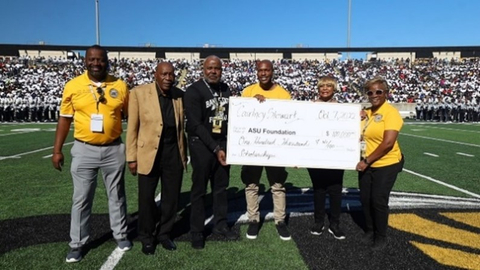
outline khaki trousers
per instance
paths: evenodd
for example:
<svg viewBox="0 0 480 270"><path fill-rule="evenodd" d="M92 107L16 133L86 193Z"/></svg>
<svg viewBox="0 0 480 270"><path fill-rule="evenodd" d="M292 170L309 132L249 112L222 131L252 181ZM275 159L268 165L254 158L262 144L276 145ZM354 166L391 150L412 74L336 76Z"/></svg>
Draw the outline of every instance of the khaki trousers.
<svg viewBox="0 0 480 270"><path fill-rule="evenodd" d="M283 167L265 167L265 171L267 172L267 178L271 188L273 203L273 210L275 223L277 224L284 221L286 216L286 191L284 184L288 174ZM243 166L242 168L241 177L246 186L245 192L247 207L247 214L250 221L260 221L259 200L258 201L259 186L258 186L262 173L263 167L259 166Z"/></svg>

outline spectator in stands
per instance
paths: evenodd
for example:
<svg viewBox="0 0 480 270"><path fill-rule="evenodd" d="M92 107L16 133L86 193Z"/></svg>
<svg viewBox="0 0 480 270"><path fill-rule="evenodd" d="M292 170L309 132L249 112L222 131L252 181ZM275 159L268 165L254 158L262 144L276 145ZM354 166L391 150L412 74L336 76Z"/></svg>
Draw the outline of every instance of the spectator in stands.
<svg viewBox="0 0 480 270"><path fill-rule="evenodd" d="M134 88L130 93L126 148L128 166L131 173L138 176L138 232L139 238L142 243L142 252L147 255L155 254L157 231L159 241L163 248L170 250L176 250L176 245L171 239L170 233L175 222L179 197L182 183L183 171L186 167L186 150L184 130L184 124L183 91L173 85L175 81L174 68L171 63L165 62L158 64L155 75L155 82ZM161 197L160 212L155 201L155 192L160 178L161 180Z"/></svg>
<svg viewBox="0 0 480 270"><path fill-rule="evenodd" d="M362 159L356 166L358 173L358 177L360 192L360 197L365 220L365 229L364 242L372 246L373 250L380 250L385 248L387 244L387 233L389 210L388 204L389 200L389 196L397 177L398 173L402 171L404 161L402 152L397 141L398 134L403 124L403 120L398 111L391 105L386 102L389 91L388 85L385 79L378 77L366 82L364 88L372 107L366 110L366 117L362 122L361 146L362 151L361 155Z"/></svg>
<svg viewBox="0 0 480 270"><path fill-rule="evenodd" d="M285 222L286 214L286 190L284 185L288 174L284 167L265 166L267 176L273 199L273 211L276 228L280 238L283 240L290 240L291 236ZM249 239L256 239L258 234L260 218L259 205L259 184L261 177L263 166L243 165L241 171L241 176L242 182L246 185L245 192L249 225L246 236ZM249 86L243 90L242 97L254 97L261 103L268 99L291 99L289 92L279 85L273 82L273 63L267 60L264 60L257 63L257 77L259 82Z"/></svg>
<svg viewBox="0 0 480 270"><path fill-rule="evenodd" d="M120 251L126 251L132 249L132 244L127 238L126 202L124 180L125 158L125 147L121 138L122 129L121 116L122 111L126 111L128 107L128 89L126 84L121 80L107 74L108 59L106 49L95 44L86 51L85 65L87 69L85 73L69 81L65 86L60 114L55 137L52 160L54 168L61 171L64 161L62 147L69 132L72 121L74 121L74 134L75 140L72 150L72 161L70 170L73 178L73 198L70 233L70 250L66 258L67 262L79 262L85 253L85 245L89 238L90 217L96 188L98 171L101 169L108 199L110 226Z"/></svg>
<svg viewBox="0 0 480 270"><path fill-rule="evenodd" d="M321 235L325 227L324 223L326 211L326 195L328 192L329 198L330 211L329 220L329 227L328 232L332 234L337 239L342 240L346 238L344 233L340 227L340 221L342 198L343 178L344 170L332 169L308 168L308 172L313 185L314 199L314 224L310 230L310 233L314 235ZM336 102L336 98L334 96L338 88L337 80L333 77L327 76L319 79L317 88L319 97L318 102Z"/></svg>
<svg viewBox="0 0 480 270"><path fill-rule="evenodd" d="M203 66L203 77L188 87L184 97L187 123L188 142L193 170L192 177L190 230L192 247L196 249L203 249L205 244L204 232L205 220L205 198L207 185L210 180L213 199L213 221L214 225L213 233L222 236L228 240L234 240L238 238L237 233L231 230L227 223L227 214L228 206L227 189L229 181L230 166L226 164L226 149L228 109L230 90L227 84L221 82L222 72L222 62L217 56L210 56L205 59Z"/></svg>
<svg viewBox="0 0 480 270"><path fill-rule="evenodd" d="M480 84L477 78L480 76L480 59L463 59L445 60L433 58L428 60L418 59L412 63L403 59L371 60L367 61L357 60L290 60L284 59L275 62L277 69L275 81L291 93L292 99L303 100L316 99L317 92L315 88L317 82L316 75L332 75L337 78L341 94L337 96L338 101L353 103L363 102L361 87L367 78L377 75L383 75L392 88L386 100L391 103L406 102L414 102L420 100L421 113L426 121L428 118L429 96L436 100L450 98L452 107L447 116L451 121L460 121L460 109L457 105L464 99L472 101L480 92ZM60 85L83 72L83 65L80 59L70 60L62 58L23 57L0 60L3 65L0 69L0 93L11 94L10 98L16 100L19 95L25 96L37 92L47 102L42 113L42 121L56 121L58 117L58 105L51 105L52 97L57 98L61 92ZM110 64L112 74L126 81L129 86L133 87L154 81L154 71L159 59L148 60L128 59L111 59ZM232 95L241 95L241 90L256 81L254 60L232 60L223 62L223 78L230 86ZM202 77L201 60L169 59L174 66L176 74L187 87ZM4 103L4 121L15 121L18 114L14 104L6 107ZM464 120L472 119L467 103L463 113ZM432 110L433 115L438 119L438 111ZM28 115L22 121L33 121Z"/></svg>

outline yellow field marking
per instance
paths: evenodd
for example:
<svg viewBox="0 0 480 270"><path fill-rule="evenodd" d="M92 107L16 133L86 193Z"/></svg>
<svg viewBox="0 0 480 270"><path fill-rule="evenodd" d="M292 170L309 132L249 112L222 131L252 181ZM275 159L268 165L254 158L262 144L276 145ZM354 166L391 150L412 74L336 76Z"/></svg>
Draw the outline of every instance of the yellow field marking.
<svg viewBox="0 0 480 270"><path fill-rule="evenodd" d="M439 213L442 215L449 218L454 220L468 225L474 227L480 228L480 213Z"/></svg>
<svg viewBox="0 0 480 270"><path fill-rule="evenodd" d="M419 243L414 241L409 242L435 260L441 264L460 268L467 269L480 269L480 257L478 254L474 254L453 249L438 247L438 246Z"/></svg>
<svg viewBox="0 0 480 270"><path fill-rule="evenodd" d="M480 234L478 234L459 229L453 228L449 226L425 219L414 214L391 214L389 220L389 225L394 228L403 231L422 236L428 238L442 241L462 246L464 246L476 249L480 249Z"/></svg>

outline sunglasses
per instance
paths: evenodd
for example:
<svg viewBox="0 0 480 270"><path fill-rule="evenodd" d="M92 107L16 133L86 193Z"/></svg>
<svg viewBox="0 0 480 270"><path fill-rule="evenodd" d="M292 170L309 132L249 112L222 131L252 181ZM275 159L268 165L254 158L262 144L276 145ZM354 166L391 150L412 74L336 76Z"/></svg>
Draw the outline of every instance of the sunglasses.
<svg viewBox="0 0 480 270"><path fill-rule="evenodd" d="M367 96L373 96L373 94L377 95L381 95L386 91L382 90L378 90L374 91L368 91L366 92Z"/></svg>
<svg viewBox="0 0 480 270"><path fill-rule="evenodd" d="M99 95L99 101L100 103L104 103L106 101L105 94L104 90L100 87L97 87L97 92Z"/></svg>

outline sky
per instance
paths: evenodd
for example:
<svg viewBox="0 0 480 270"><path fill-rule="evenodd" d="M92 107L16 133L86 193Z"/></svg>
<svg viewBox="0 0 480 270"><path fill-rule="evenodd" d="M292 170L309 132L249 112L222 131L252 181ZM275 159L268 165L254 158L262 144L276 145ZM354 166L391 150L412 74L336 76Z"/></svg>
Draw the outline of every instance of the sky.
<svg viewBox="0 0 480 270"><path fill-rule="evenodd" d="M157 47L201 47L207 44L218 47L297 47L332 48L347 47L348 31L348 0L182 0L98 0L99 5L100 37L100 44L106 46L144 46L148 44ZM480 46L480 0L351 0L350 47L454 46ZM96 23L95 0L0 0L0 7L2 12L0 44L36 44L43 42L48 45L91 45L96 43Z"/></svg>

